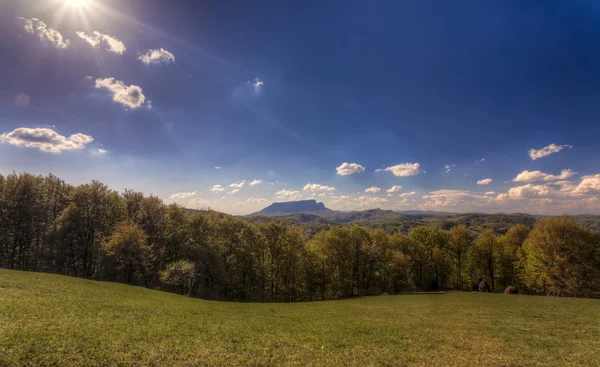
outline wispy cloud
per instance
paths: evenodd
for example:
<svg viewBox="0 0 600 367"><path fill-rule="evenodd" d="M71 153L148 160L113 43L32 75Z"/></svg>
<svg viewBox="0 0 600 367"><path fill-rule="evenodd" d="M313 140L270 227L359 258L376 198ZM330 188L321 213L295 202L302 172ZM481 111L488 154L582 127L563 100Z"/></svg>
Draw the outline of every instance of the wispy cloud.
<svg viewBox="0 0 600 367"><path fill-rule="evenodd" d="M559 152L564 149L568 148L572 148L572 146L570 145L558 145L553 143L540 149L530 149L528 153L531 160L536 160L547 156L551 154Z"/></svg>
<svg viewBox="0 0 600 367"><path fill-rule="evenodd" d="M235 183L233 183L229 185L230 187L239 189L245 186L245 182L247 181L243 180L242 181Z"/></svg>
<svg viewBox="0 0 600 367"><path fill-rule="evenodd" d="M223 186L218 184L214 185L210 187L212 188L208 189L212 192L221 192L225 190Z"/></svg>
<svg viewBox="0 0 600 367"><path fill-rule="evenodd" d="M108 51L116 53L120 55L124 53L126 49L125 44L116 38L112 36L95 31L90 35L89 35L82 31L79 31L75 33L93 47L103 47Z"/></svg>
<svg viewBox="0 0 600 367"><path fill-rule="evenodd" d="M250 184L252 186L258 185L262 183L264 181L262 180L255 179L251 181Z"/></svg>
<svg viewBox="0 0 600 367"><path fill-rule="evenodd" d="M191 197L196 195L198 193L195 191L191 192L183 192L175 193L171 195L170 196L171 199L181 199Z"/></svg>
<svg viewBox="0 0 600 367"><path fill-rule="evenodd" d="M31 18L27 19L22 17L18 18L23 22L23 27L27 33L35 34L39 37L42 42L48 43L52 45L57 48L65 49L69 47L70 43L70 39L64 39L61 33L53 28L49 28L44 22L39 19L35 18Z"/></svg>

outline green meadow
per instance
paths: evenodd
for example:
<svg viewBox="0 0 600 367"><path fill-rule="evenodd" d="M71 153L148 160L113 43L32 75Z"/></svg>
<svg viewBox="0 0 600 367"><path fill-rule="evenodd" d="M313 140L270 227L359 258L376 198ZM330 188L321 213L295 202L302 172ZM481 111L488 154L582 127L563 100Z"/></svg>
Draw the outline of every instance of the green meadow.
<svg viewBox="0 0 600 367"><path fill-rule="evenodd" d="M482 366L598 366L600 360L600 300L495 294L459 293L408 295L389 295L332 301L301 303L239 303L210 301L115 283L94 281L49 274L0 270L0 366L92 366L167 365L184 366L207 365L307 365Z"/></svg>

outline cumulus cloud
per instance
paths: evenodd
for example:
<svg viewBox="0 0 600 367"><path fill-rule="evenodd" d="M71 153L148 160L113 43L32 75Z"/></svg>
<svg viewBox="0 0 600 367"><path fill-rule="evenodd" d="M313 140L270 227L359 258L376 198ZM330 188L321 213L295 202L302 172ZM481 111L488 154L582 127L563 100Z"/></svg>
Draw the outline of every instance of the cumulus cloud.
<svg viewBox="0 0 600 367"><path fill-rule="evenodd" d="M112 36L95 31L90 35L89 35L82 31L79 31L75 33L93 47L103 47L108 51L114 52L120 55L122 55L126 49L124 43Z"/></svg>
<svg viewBox="0 0 600 367"><path fill-rule="evenodd" d="M552 188L547 185L542 185L526 184L526 185L514 187L510 188L506 194L500 194L497 198L501 200L505 198L517 199L538 197L547 196L552 192Z"/></svg>
<svg viewBox="0 0 600 367"><path fill-rule="evenodd" d="M228 193L233 194L234 194L240 191L240 189L234 189Z"/></svg>
<svg viewBox="0 0 600 367"><path fill-rule="evenodd" d="M402 190L402 186L394 185L394 186L387 190L386 191L386 192L391 193L397 192Z"/></svg>
<svg viewBox="0 0 600 367"><path fill-rule="evenodd" d="M218 184L216 185L211 186L210 191L213 192L220 192L224 191L224 187L221 185Z"/></svg>
<svg viewBox="0 0 600 367"><path fill-rule="evenodd" d="M302 196L300 192L300 191L293 190L295 191L289 190L281 190L276 193L278 199L280 199L290 201L294 201L300 199Z"/></svg>
<svg viewBox="0 0 600 367"><path fill-rule="evenodd" d="M249 185L253 186L261 184L264 181L262 180L255 179L249 183L251 184Z"/></svg>
<svg viewBox="0 0 600 367"><path fill-rule="evenodd" d="M568 169L562 170L560 175L553 175L544 173L540 171L530 171L526 170L518 174L513 180L513 182L525 182L548 181L554 181L565 180L577 174L578 173Z"/></svg>
<svg viewBox="0 0 600 367"><path fill-rule="evenodd" d="M170 196L171 199L180 199L187 198L193 196L194 196L198 193L195 191L191 192L185 192L175 193L171 195Z"/></svg>
<svg viewBox="0 0 600 367"><path fill-rule="evenodd" d="M373 186L372 187L365 189L364 192L372 193L376 193L382 190L381 189L381 188Z"/></svg>
<svg viewBox="0 0 600 367"><path fill-rule="evenodd" d="M558 145L553 143L540 149L530 149L528 153L529 153L529 157L533 160L536 160L547 156L551 154L559 152L564 149L567 148L572 148L572 146L570 145Z"/></svg>
<svg viewBox="0 0 600 367"><path fill-rule="evenodd" d="M68 137L63 136L51 129L47 128L18 128L10 132L6 132L0 135L0 142L30 148L35 148L45 152L58 153L70 150L79 150L83 148L94 140L91 136L80 133L74 134Z"/></svg>
<svg viewBox="0 0 600 367"><path fill-rule="evenodd" d="M98 154L103 155L107 154L108 152L109 151L103 148L98 148L95 152Z"/></svg>
<svg viewBox="0 0 600 367"><path fill-rule="evenodd" d="M423 205L424 208L456 207L465 206L473 207L474 206L481 206L489 203L495 199L486 196L474 194L470 192L462 190L438 190L430 192L428 195L423 196L423 199L427 200Z"/></svg>
<svg viewBox="0 0 600 367"><path fill-rule="evenodd" d="M400 198L407 198L416 194L416 192L414 191L406 193L405 193L398 195Z"/></svg>
<svg viewBox="0 0 600 367"><path fill-rule="evenodd" d="M304 186L303 190L306 191L311 191L315 192L320 191L335 191L336 189L337 188L318 184L317 184L308 183L308 184Z"/></svg>
<svg viewBox="0 0 600 367"><path fill-rule="evenodd" d="M344 162L341 166L337 167L336 170L338 175L350 175L363 172L365 171L365 169L362 165L354 163L350 163Z"/></svg>
<svg viewBox="0 0 600 367"><path fill-rule="evenodd" d="M25 19L27 18L20 17L19 19L23 22L23 27L28 33L35 34L39 37L42 42L48 43L52 45L57 48L66 49L70 44L70 39L64 39L60 32L52 28L47 27L45 23L39 19L35 18Z"/></svg>
<svg viewBox="0 0 600 367"><path fill-rule="evenodd" d="M174 55L170 52L162 48L158 49L150 49L147 53L139 55L137 58L147 65L154 64L165 64L174 63L175 59Z"/></svg>
<svg viewBox="0 0 600 367"><path fill-rule="evenodd" d="M110 78L100 79L101 78L95 80L95 88L103 88L109 91L113 97L113 101L133 109L138 108L144 103L145 97L142 90L139 86L134 85L126 86L123 81L116 80L115 78Z"/></svg>
<svg viewBox="0 0 600 367"><path fill-rule="evenodd" d="M237 183L233 183L229 185L229 187L236 188L238 189L244 187L245 185L245 180L243 180Z"/></svg>
<svg viewBox="0 0 600 367"><path fill-rule="evenodd" d="M578 186L574 188L574 192L581 194L589 194L600 193L600 173L595 175L591 175L583 176L582 180Z"/></svg>
<svg viewBox="0 0 600 367"><path fill-rule="evenodd" d="M376 170L376 172L388 171L393 173L395 176L402 177L418 175L421 171L420 170L420 163L403 163L397 165L379 169Z"/></svg>
<svg viewBox="0 0 600 367"><path fill-rule="evenodd" d="M492 191L487 191L489 192L485 192L486 197L487 196L491 196L496 195L496 192Z"/></svg>
<svg viewBox="0 0 600 367"><path fill-rule="evenodd" d="M340 197L337 199L342 200L350 199L350 196L344 195L340 196L338 196Z"/></svg>
<svg viewBox="0 0 600 367"><path fill-rule="evenodd" d="M488 178L484 179L477 181L477 184L480 185L487 185L493 181L491 178Z"/></svg>

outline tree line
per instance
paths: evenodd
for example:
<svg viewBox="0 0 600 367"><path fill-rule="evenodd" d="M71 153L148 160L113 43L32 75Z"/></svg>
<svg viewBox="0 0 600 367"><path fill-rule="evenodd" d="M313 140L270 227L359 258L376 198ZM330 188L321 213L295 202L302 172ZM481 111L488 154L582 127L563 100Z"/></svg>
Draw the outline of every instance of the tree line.
<svg viewBox="0 0 600 367"><path fill-rule="evenodd" d="M422 226L403 232L388 233L381 229L368 230L357 225L335 226L307 238L299 227L282 221L253 224L241 218L213 211L191 212L175 204L166 205L160 198L129 190L120 193L97 181L73 187L54 175L42 176L15 173L0 177L0 266L5 268L56 273L79 277L120 282L167 290L201 298L242 301L277 302L318 300L401 292L409 290L471 290L483 278L495 292L511 285L526 293L561 296L600 297L600 236L567 217L553 217L540 220L532 229L518 223L503 234L497 234L490 228L476 234L463 225L444 230L439 228Z"/></svg>

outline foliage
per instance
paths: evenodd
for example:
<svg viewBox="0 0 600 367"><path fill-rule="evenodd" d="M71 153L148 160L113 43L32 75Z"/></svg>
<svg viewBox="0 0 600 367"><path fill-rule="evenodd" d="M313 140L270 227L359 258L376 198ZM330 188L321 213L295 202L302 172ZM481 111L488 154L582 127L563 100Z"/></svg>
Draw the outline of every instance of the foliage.
<svg viewBox="0 0 600 367"><path fill-rule="evenodd" d="M0 267L20 270L50 272L93 279L110 280L185 293L195 297L238 301L287 302L399 293L406 290L469 289L482 277L498 292L510 285L516 285L521 293L542 293L600 297L600 279L598 275L599 239L597 234L577 226L571 219L546 219L530 233L531 215L409 215L376 209L362 212L344 213L324 210L327 219L301 213L288 218L236 217L213 211L191 211L175 204L167 205L159 198L127 189L121 194L96 181L74 187L51 175L45 177L14 173L0 179ZM481 226L491 224L486 230Z"/></svg>
<svg viewBox="0 0 600 367"><path fill-rule="evenodd" d="M529 288L544 294L559 296L565 295L574 296L598 296L600 292L600 248L598 236L594 234L589 230L576 224L571 218L550 218L540 221L531 232L524 244L522 253L523 269L523 281Z"/></svg>
<svg viewBox="0 0 600 367"><path fill-rule="evenodd" d="M160 279L162 283L179 290L186 295L190 294L196 276L195 273L195 267L193 263L185 260L178 260L167 265L160 275Z"/></svg>

